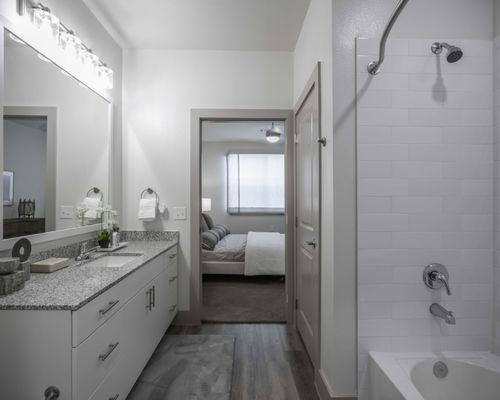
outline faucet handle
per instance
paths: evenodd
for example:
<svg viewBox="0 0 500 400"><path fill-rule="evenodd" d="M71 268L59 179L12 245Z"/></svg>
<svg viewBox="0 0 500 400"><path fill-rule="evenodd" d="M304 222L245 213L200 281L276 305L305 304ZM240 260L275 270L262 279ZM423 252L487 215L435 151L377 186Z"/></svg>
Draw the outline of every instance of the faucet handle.
<svg viewBox="0 0 500 400"><path fill-rule="evenodd" d="M426 286L434 290L439 290L444 286L446 290L448 295L451 295L451 292L449 284L449 275L448 271L444 265L438 263L434 263L427 266L424 270L423 276L423 280Z"/></svg>

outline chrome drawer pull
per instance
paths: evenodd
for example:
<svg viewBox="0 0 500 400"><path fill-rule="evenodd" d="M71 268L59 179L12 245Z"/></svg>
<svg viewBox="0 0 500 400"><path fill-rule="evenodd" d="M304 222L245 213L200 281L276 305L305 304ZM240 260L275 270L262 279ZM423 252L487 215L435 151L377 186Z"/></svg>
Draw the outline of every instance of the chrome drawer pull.
<svg viewBox="0 0 500 400"><path fill-rule="evenodd" d="M172 282L176 280L177 278L177 276L173 276L175 277L171 277L169 280L169 282Z"/></svg>
<svg viewBox="0 0 500 400"><path fill-rule="evenodd" d="M147 301L146 310L147 308L150 312L152 309L152 288L151 288L146 292L147 298L148 296Z"/></svg>
<svg viewBox="0 0 500 400"><path fill-rule="evenodd" d="M175 258L177 254L173 254L169 256L169 259L171 259Z"/></svg>
<svg viewBox="0 0 500 400"><path fill-rule="evenodd" d="M99 355L99 360L104 361L109 357L118 346L119 344L119 342L114 343L116 344L112 344L108 345L109 350L105 353Z"/></svg>
<svg viewBox="0 0 500 400"><path fill-rule="evenodd" d="M117 394L114 396L109 398L109 400L117 400L119 398L119 394Z"/></svg>
<svg viewBox="0 0 500 400"><path fill-rule="evenodd" d="M109 302L107 307L103 309L99 310L99 315L102 316L109 312L111 309L119 303L119 300L115 300L117 301L113 301Z"/></svg>
<svg viewBox="0 0 500 400"><path fill-rule="evenodd" d="M155 301L155 286L153 286L152 289L152 307L154 308L156 306Z"/></svg>
<svg viewBox="0 0 500 400"><path fill-rule="evenodd" d="M169 310L170 311L174 311L176 309L177 305L176 303L175 305L171 306Z"/></svg>

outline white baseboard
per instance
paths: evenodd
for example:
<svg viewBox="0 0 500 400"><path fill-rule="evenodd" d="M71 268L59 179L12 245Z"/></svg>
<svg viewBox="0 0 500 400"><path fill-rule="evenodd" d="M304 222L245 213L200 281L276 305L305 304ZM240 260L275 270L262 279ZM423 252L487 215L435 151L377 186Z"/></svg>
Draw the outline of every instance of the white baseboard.
<svg viewBox="0 0 500 400"><path fill-rule="evenodd" d="M323 370L320 369L315 372L315 381L314 383L320 400L356 400L359 398L356 396L336 396L327 380Z"/></svg>

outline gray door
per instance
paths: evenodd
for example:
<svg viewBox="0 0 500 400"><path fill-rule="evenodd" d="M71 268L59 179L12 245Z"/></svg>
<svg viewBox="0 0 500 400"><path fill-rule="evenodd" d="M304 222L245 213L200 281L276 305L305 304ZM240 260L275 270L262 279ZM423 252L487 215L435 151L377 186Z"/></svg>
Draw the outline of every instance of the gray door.
<svg viewBox="0 0 500 400"><path fill-rule="evenodd" d="M295 112L296 150L296 247L297 326L313 364L318 367L319 362L320 326L319 322L320 314L320 172L320 123L320 106L319 63L299 100Z"/></svg>

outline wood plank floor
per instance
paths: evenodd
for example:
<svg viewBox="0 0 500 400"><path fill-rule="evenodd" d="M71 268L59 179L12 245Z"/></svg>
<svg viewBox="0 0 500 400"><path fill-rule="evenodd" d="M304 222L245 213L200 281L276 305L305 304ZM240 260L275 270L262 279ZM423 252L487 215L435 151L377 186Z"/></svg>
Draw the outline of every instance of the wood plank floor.
<svg viewBox="0 0 500 400"><path fill-rule="evenodd" d="M217 334L232 335L236 337L232 386L232 400L318 400L313 383L313 369L298 333L284 324L203 324L202 326L186 327L172 326L166 334Z"/></svg>

